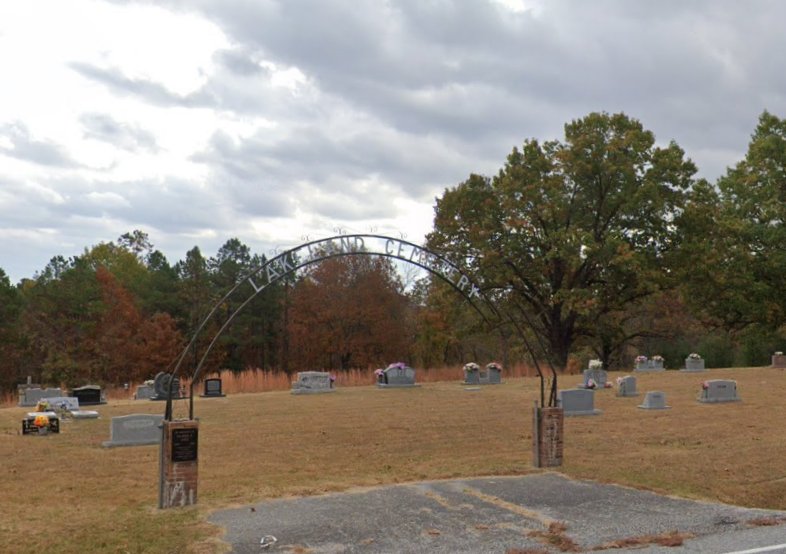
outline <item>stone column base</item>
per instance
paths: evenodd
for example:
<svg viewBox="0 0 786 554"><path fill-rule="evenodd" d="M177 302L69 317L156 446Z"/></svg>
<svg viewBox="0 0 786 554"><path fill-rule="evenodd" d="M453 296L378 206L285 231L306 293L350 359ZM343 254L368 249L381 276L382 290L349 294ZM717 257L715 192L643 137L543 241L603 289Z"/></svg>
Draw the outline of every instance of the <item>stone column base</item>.
<svg viewBox="0 0 786 554"><path fill-rule="evenodd" d="M198 475L198 434L199 422L195 420L162 421L163 429L160 456L160 471L159 508L183 507L193 505L197 503Z"/></svg>
<svg viewBox="0 0 786 554"><path fill-rule="evenodd" d="M552 407L542 408L535 406L533 410L533 466L538 467L557 467L562 466L563 452L564 412L562 407Z"/></svg>

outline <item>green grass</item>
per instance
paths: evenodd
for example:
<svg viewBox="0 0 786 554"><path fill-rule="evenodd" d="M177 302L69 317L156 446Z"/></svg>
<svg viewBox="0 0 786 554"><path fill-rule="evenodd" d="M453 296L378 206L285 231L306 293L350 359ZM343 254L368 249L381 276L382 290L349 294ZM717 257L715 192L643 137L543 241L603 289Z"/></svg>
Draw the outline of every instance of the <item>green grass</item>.
<svg viewBox="0 0 786 554"><path fill-rule="evenodd" d="M518 475L536 471L531 465L531 410L539 392L537 379L518 378L471 393L458 383L427 383L415 389L379 390L370 386L341 388L334 394L294 396L285 391L232 395L219 399L196 399L195 415L200 419L199 458L199 504L193 508L158 510L158 446L104 449L100 444L109 438L110 417L132 413L163 413L164 404L146 401L116 400L98 408L102 419L63 423L61 434L42 437L19 435L20 423L26 408L0 409L0 552L222 552L221 531L205 522L209 511L289 495L306 495L409 481L487 475ZM564 474L696 498L758 507L786 509L786 471L781 464L786 452L786 433L780 423L786 416L786 373L769 367L690 373L637 374L639 398L616 398L613 390L597 391L595 404L604 414L594 417L566 418ZM695 402L702 379L726 378L737 379L742 403L707 405ZM671 410L656 412L636 409L647 390L664 390ZM560 377L560 388L572 388L581 379L575 375ZM179 402L175 414L186 414L185 402Z"/></svg>

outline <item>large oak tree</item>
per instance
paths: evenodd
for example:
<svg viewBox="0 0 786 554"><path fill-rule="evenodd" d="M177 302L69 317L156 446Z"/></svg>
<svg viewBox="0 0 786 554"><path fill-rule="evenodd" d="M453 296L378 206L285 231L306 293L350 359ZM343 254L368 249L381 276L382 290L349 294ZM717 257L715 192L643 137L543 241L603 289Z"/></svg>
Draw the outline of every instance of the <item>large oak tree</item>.
<svg viewBox="0 0 786 554"><path fill-rule="evenodd" d="M614 335L601 332L620 310L669 285L668 272L663 270L680 237L674 220L680 215L686 191L693 185L694 165L675 142L656 147L655 136L637 121L623 114L594 113L565 125L565 139L542 142L532 139L512 151L504 166L494 178L473 175L437 200L434 230L429 237L430 246L453 256L460 265L469 265L482 279L484 290L509 303L508 313L517 314L531 323L556 365L564 367L574 342L583 336L599 341Z"/></svg>

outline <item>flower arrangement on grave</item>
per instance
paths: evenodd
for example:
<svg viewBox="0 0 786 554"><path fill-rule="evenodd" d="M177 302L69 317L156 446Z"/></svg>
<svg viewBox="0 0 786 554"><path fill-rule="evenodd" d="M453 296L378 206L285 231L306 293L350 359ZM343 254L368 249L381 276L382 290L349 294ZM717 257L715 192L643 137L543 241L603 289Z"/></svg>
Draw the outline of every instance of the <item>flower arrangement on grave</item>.
<svg viewBox="0 0 786 554"><path fill-rule="evenodd" d="M374 374L378 382L379 381L380 382L384 380L384 369L380 368L376 368L378 369L375 369Z"/></svg>
<svg viewBox="0 0 786 554"><path fill-rule="evenodd" d="M335 374L330 374L329 377L329 385L332 389L337 378Z"/></svg>
<svg viewBox="0 0 786 554"><path fill-rule="evenodd" d="M593 389L597 388L597 384L592 378L588 378L585 385L585 388L589 389Z"/></svg>
<svg viewBox="0 0 786 554"><path fill-rule="evenodd" d="M154 386L155 382L154 380L150 379L144 381L144 385L149 386Z"/></svg>
<svg viewBox="0 0 786 554"><path fill-rule="evenodd" d="M664 358L660 355L654 355L652 358L653 361L660 362L664 361Z"/></svg>
<svg viewBox="0 0 786 554"><path fill-rule="evenodd" d="M603 363L601 360L597 359L589 360L588 367L590 370L594 370L603 369Z"/></svg>
<svg viewBox="0 0 786 554"><path fill-rule="evenodd" d="M486 365L486 369L489 370L493 370L501 372L503 368L501 364L497 362L491 362Z"/></svg>
<svg viewBox="0 0 786 554"><path fill-rule="evenodd" d="M628 376L624 376L626 377L617 377L616 380L616 384L619 386L621 386L626 378L630 377Z"/></svg>
<svg viewBox="0 0 786 554"><path fill-rule="evenodd" d="M470 373L472 372L479 371L480 368L478 364L474 362L470 362L466 364L465 364L463 368L466 372Z"/></svg>
<svg viewBox="0 0 786 554"><path fill-rule="evenodd" d="M690 353L688 357L689 359L693 359L697 360L702 359L701 355L697 353L693 352L695 353Z"/></svg>
<svg viewBox="0 0 786 554"><path fill-rule="evenodd" d="M702 388L703 390L707 390L709 387L709 382L707 381L703 381L702 384Z"/></svg>
<svg viewBox="0 0 786 554"><path fill-rule="evenodd" d="M402 362L396 362L388 365L387 369L404 369L408 367L406 363Z"/></svg>
<svg viewBox="0 0 786 554"><path fill-rule="evenodd" d="M781 351L777 351L773 354L777 356L782 356L783 354L783 352Z"/></svg>
<svg viewBox="0 0 786 554"><path fill-rule="evenodd" d="M647 362L647 357L643 355L639 355L635 358L635 362L638 364Z"/></svg>
<svg viewBox="0 0 786 554"><path fill-rule="evenodd" d="M46 428L49 426L49 416L42 414L40 414L35 416L33 423L33 425L39 429Z"/></svg>
<svg viewBox="0 0 786 554"><path fill-rule="evenodd" d="M51 407L49 403L46 399L42 399L37 402L35 411L38 412L43 412L50 411Z"/></svg>

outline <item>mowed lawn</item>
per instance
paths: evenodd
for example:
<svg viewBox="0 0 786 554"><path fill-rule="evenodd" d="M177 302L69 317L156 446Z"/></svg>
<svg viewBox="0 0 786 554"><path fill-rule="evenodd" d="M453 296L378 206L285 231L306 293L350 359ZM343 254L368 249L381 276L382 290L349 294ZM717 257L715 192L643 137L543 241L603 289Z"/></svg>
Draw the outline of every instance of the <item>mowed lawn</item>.
<svg viewBox="0 0 786 554"><path fill-rule="evenodd" d="M370 386L340 388L333 394L294 396L285 391L231 395L224 398L195 400L195 414L199 419L199 505L183 509L158 510L158 446L103 448L113 416L135 413L164 413L162 402L122 400L98 407L101 419L64 422L59 436L21 436L21 418L28 408L0 408L0 552L36 553L131 552L223 552L219 529L204 522L209 511L289 495L311 495L351 488L411 481L489 475L516 475L539 471L531 466L532 406L539 394L538 379L519 378L469 391L457 382L427 383L418 388L380 390ZM753 507L786 509L786 371L770 368L716 369L701 373L636 373L640 397L618 398L613 390L596 391L595 404L602 415L566 418L564 466L556 470L569 476L620 484L697 499L713 500ZM705 379L736 379L742 403L702 404L695 400ZM671 409L657 412L637 409L646 391L662 390ZM560 376L560 388L574 388L581 376ZM177 402L175 415L186 416L187 403ZM611 372L610 379L625 375Z"/></svg>

